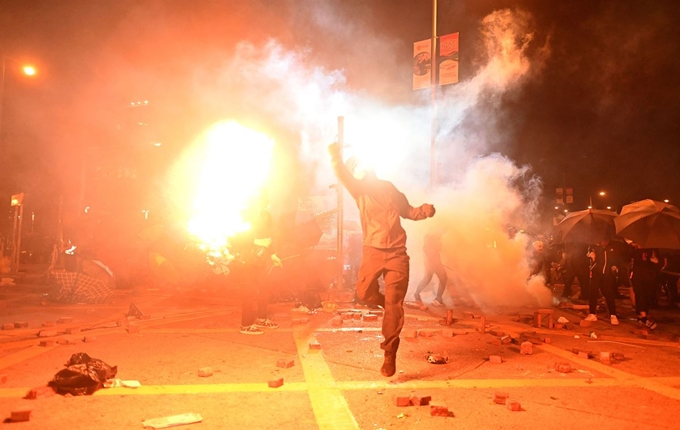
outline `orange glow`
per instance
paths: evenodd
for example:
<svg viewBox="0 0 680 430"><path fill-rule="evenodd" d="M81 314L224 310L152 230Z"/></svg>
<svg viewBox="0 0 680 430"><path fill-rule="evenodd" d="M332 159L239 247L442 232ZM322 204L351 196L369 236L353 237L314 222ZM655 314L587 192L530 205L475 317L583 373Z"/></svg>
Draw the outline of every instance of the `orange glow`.
<svg viewBox="0 0 680 430"><path fill-rule="evenodd" d="M36 70L33 66L29 65L25 65L24 67L23 65L23 71L25 75L29 76L33 76L36 74Z"/></svg>
<svg viewBox="0 0 680 430"><path fill-rule="evenodd" d="M201 247L213 261L225 257L230 258L228 238L235 234L247 230L250 226L243 220L242 213L251 199L259 193L269 175L274 143L268 136L232 121L218 123L205 132L196 142L192 155L185 159L180 181L186 189L185 193L188 200L185 204L190 207L189 220L187 226L189 232L201 245Z"/></svg>

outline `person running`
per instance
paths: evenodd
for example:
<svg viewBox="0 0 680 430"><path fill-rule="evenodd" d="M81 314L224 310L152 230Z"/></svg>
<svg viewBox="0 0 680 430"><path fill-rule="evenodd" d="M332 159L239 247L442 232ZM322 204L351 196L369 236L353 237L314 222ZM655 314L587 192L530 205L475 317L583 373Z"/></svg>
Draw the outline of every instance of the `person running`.
<svg viewBox="0 0 680 430"><path fill-rule="evenodd" d="M362 229L362 255L356 288L358 298L365 302L383 307L384 313L382 328L383 341L380 346L384 351L384 360L381 370L382 376L390 377L396 373L396 356L400 341L399 336L404 324L404 315L403 302L408 289L409 275L409 257L406 250L406 233L401 224L400 219L422 220L435 215L435 207L430 204L424 204L418 207L411 206L406 197L391 182L378 179L374 171L361 165L356 158L350 158L345 165L342 160L341 149L338 143L332 143L328 148L335 174L355 200L359 210ZM380 292L378 280L382 276L384 280L384 294Z"/></svg>

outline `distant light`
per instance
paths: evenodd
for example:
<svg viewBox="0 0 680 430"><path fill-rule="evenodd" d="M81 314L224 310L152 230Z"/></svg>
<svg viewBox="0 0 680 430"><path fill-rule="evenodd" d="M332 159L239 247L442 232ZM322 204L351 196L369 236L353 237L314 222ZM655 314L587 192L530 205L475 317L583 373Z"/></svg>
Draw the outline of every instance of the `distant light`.
<svg viewBox="0 0 680 430"><path fill-rule="evenodd" d="M85 213L89 213L90 207L88 206L86 206L84 210Z"/></svg>
<svg viewBox="0 0 680 430"><path fill-rule="evenodd" d="M23 67L23 73L29 76L33 76L36 74L36 70L33 66L27 65Z"/></svg>
<svg viewBox="0 0 680 430"><path fill-rule="evenodd" d="M669 203L671 201L668 199L664 199L665 204L666 203Z"/></svg>
<svg viewBox="0 0 680 430"><path fill-rule="evenodd" d="M593 208L590 204L588 207L588 209L592 209Z"/></svg>
<svg viewBox="0 0 680 430"><path fill-rule="evenodd" d="M600 191L599 194L600 196L604 196L606 194L605 191Z"/></svg>
<svg viewBox="0 0 680 430"><path fill-rule="evenodd" d="M133 106L136 104L133 102L131 102L131 105Z"/></svg>
<svg viewBox="0 0 680 430"><path fill-rule="evenodd" d="M566 209L564 209L564 212L566 213L569 211Z"/></svg>
<svg viewBox="0 0 680 430"><path fill-rule="evenodd" d="M158 147L162 146L162 143L161 142L155 142L152 144L156 147Z"/></svg>
<svg viewBox="0 0 680 430"><path fill-rule="evenodd" d="M610 210L611 210L611 206L607 206L607 209Z"/></svg>
<svg viewBox="0 0 680 430"><path fill-rule="evenodd" d="M144 104L148 104L148 100L146 100L145 99Z"/></svg>

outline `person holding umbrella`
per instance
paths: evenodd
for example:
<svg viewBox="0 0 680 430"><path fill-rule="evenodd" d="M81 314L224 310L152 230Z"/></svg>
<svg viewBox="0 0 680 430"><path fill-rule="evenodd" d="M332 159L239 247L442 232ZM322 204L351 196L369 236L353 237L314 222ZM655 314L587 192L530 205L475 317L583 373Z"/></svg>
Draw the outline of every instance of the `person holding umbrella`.
<svg viewBox="0 0 680 430"><path fill-rule="evenodd" d="M656 249L644 249L638 244L634 244L635 250L633 254L632 261L631 280L635 297L635 306L638 316L637 323L643 325L652 330L656 329L657 325L655 322L648 318L649 308L649 303L648 298L655 287L657 277L661 268L661 263Z"/></svg>

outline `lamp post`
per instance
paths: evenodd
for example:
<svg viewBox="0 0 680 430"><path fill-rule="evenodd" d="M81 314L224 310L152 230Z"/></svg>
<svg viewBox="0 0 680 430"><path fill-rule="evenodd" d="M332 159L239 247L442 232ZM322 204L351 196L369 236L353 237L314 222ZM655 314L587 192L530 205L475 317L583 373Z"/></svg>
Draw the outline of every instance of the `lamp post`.
<svg viewBox="0 0 680 430"><path fill-rule="evenodd" d="M15 59L7 55L3 55L0 73L0 171L7 172L7 163L5 159L4 134L3 131L3 115L5 86L8 62L13 62L21 65L22 72L27 76L33 76L37 73L35 67L26 64L22 64ZM21 215L23 211L22 201L15 202L13 198L10 205L15 206L15 220L12 235L12 260L11 262L13 271L18 271L19 251L21 240ZM5 177L0 177L0 187L8 182ZM4 257L4 246L0 246L0 257ZM6 197L3 189L0 189L0 197L4 199ZM1 202L0 207L4 207L5 202ZM17 228L17 220L19 221Z"/></svg>
<svg viewBox="0 0 680 430"><path fill-rule="evenodd" d="M590 197L590 200L588 208L590 209L594 209L593 204L592 194ZM599 196L604 197L606 194L606 192L604 191L599 191L598 194Z"/></svg>

